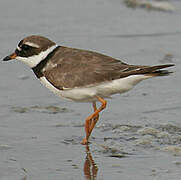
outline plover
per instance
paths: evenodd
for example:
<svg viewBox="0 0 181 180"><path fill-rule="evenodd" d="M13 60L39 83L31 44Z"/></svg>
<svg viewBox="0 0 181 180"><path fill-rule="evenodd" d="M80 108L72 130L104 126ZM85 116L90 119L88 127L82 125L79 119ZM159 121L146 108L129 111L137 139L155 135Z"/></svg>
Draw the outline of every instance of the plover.
<svg viewBox="0 0 181 180"><path fill-rule="evenodd" d="M171 72L161 69L173 66L175 64L168 64L152 66L138 65L130 65L119 60L99 53L86 50L79 49L61 46L59 46L54 42L45 37L34 35L27 37L20 41L14 53L4 58L3 61L8 61L12 59L20 60L29 66L33 71L42 84L59 96L71 100L78 102L92 102L94 112L85 119L85 131L86 135L81 144L87 144L92 131L99 118L99 113L106 108L107 101L104 99L110 97L114 94L127 92L127 91L132 89L135 85L141 81L152 77L169 75ZM97 109L96 102L100 102L101 106Z"/></svg>

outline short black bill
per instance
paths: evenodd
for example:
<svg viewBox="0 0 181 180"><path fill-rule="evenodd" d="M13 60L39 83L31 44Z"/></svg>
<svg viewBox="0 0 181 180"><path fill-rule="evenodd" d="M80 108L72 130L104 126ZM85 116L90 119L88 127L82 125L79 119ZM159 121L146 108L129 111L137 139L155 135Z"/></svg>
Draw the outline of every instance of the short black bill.
<svg viewBox="0 0 181 180"><path fill-rule="evenodd" d="M8 61L16 58L17 54L16 56L16 53L12 53L11 55L7 56L2 60L4 61Z"/></svg>

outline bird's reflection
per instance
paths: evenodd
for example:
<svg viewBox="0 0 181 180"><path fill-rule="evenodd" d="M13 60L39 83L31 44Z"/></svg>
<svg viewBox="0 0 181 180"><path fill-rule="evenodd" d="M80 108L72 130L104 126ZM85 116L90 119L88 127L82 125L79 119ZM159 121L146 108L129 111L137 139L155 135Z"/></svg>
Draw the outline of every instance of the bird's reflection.
<svg viewBox="0 0 181 180"><path fill-rule="evenodd" d="M98 170L98 168L95 162L94 161L92 156L88 145L86 145L86 156L84 166L84 175L86 180L95 180L97 176Z"/></svg>

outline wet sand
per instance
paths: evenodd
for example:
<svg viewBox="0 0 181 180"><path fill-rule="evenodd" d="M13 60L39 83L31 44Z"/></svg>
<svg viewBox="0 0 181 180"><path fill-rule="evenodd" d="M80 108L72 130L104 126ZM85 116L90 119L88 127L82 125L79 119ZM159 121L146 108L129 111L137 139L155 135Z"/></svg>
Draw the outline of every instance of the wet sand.
<svg viewBox="0 0 181 180"><path fill-rule="evenodd" d="M139 84L131 91L125 94L113 96L113 99L109 99L107 108L101 115L100 120L93 132L90 147L80 145L80 141L84 136L84 120L92 111L91 104L70 102L58 98L41 85L28 67L17 61L7 62L1 62L0 71L0 155L0 180L42 180L72 180L97 178L98 180L119 179L130 180L135 179L158 180L179 180L181 173L181 93L180 72L181 64L180 59L181 35L180 24L181 12L181 1L167 1L176 7L173 12L165 12L138 8L134 9L126 7L122 0L109 1L105 0L79 1L56 0L52 2L47 0L17 1L7 0L0 2L0 15L1 29L0 38L1 47L0 51L1 59L13 51L19 40L28 35L35 34L40 34L48 37L61 45L97 51L123 60L128 63L150 65L166 63L175 63L176 67L172 68L174 72L171 76L150 79Z"/></svg>

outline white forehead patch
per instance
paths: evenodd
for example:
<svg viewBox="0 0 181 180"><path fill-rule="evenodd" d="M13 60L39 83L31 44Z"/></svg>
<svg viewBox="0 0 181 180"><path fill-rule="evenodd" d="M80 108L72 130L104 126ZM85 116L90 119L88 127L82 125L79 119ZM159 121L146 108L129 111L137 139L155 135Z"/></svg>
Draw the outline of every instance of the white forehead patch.
<svg viewBox="0 0 181 180"><path fill-rule="evenodd" d="M36 66L37 65L48 56L48 54L52 52L57 46L58 45L53 45L55 46L52 46L46 50L41 52L39 53L41 54L31 56L29 57L23 57L17 56L15 59L19 60L23 62L28 65L28 66L32 68Z"/></svg>
<svg viewBox="0 0 181 180"><path fill-rule="evenodd" d="M20 52L22 49L18 46L17 47L17 48Z"/></svg>
<svg viewBox="0 0 181 180"><path fill-rule="evenodd" d="M24 44L32 47L39 48L40 46L34 43L30 42L25 42Z"/></svg>

